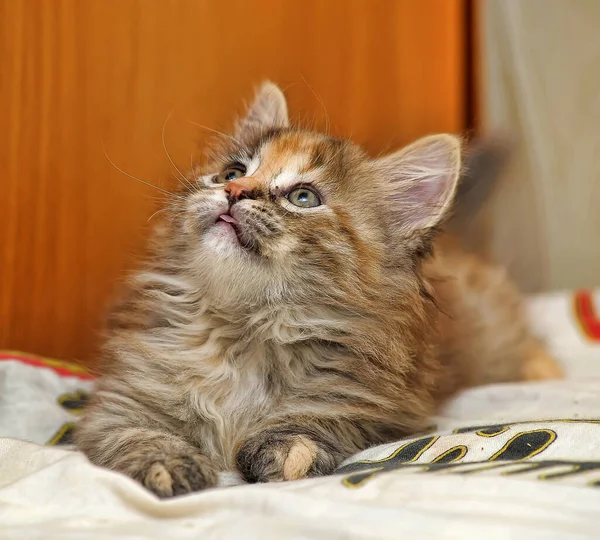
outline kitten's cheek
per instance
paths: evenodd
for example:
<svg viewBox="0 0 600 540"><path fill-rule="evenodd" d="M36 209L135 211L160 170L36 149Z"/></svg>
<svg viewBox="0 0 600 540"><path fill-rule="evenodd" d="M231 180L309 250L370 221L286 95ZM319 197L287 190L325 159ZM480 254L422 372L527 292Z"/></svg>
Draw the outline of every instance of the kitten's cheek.
<svg viewBox="0 0 600 540"><path fill-rule="evenodd" d="M183 229L184 233L189 234L204 235L214 228L217 222L219 215L227 211L226 205L215 205L205 206L195 205L186 212L183 222Z"/></svg>
<svg viewBox="0 0 600 540"><path fill-rule="evenodd" d="M198 233L204 234L210 230L216 223L220 215L228 211L229 205L224 193L220 191L212 191L208 190L197 193L188 200L186 206L184 224L184 231L189 234Z"/></svg>

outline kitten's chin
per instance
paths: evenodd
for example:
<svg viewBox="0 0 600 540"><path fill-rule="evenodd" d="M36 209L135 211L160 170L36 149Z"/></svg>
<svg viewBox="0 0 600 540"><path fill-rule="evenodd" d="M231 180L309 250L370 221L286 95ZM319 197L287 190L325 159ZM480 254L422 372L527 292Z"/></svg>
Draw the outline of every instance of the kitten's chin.
<svg viewBox="0 0 600 540"><path fill-rule="evenodd" d="M207 247L218 253L227 253L242 250L236 231L234 228L233 224L223 221L218 221L206 231L204 235L204 242Z"/></svg>
<svg viewBox="0 0 600 540"><path fill-rule="evenodd" d="M258 254L249 246L245 245L238 232L234 223L219 220L206 232L203 239L205 247L217 254L227 256L253 255Z"/></svg>
<svg viewBox="0 0 600 540"><path fill-rule="evenodd" d="M211 230L214 232L214 236L218 237L221 241L226 242L232 242L237 245L241 247L240 243L234 223L223 221L217 221L214 225Z"/></svg>

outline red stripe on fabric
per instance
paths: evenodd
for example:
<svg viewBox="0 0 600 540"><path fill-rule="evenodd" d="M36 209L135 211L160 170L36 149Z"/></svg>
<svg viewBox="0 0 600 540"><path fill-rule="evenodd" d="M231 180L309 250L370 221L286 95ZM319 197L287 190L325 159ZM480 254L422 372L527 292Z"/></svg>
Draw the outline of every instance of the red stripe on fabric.
<svg viewBox="0 0 600 540"><path fill-rule="evenodd" d="M69 368L58 365L53 365L49 362L45 362L43 359L8 353L0 353L0 361L15 360L28 365L50 369L52 370L60 376L65 377L75 377L84 380L92 380L94 377L90 374L69 369Z"/></svg>
<svg viewBox="0 0 600 540"><path fill-rule="evenodd" d="M600 341L600 320L596 314L593 297L590 291L581 290L575 293L574 299L576 316L583 332L591 341Z"/></svg>

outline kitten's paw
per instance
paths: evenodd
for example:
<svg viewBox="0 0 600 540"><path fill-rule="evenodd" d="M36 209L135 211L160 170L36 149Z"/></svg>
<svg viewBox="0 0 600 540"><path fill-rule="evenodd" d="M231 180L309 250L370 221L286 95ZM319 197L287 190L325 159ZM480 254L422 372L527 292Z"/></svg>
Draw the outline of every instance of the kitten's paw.
<svg viewBox="0 0 600 540"><path fill-rule="evenodd" d="M532 349L529 355L526 357L522 367L522 379L528 381L538 381L560 379L564 377L564 373L562 369L555 359L542 347L539 346Z"/></svg>
<svg viewBox="0 0 600 540"><path fill-rule="evenodd" d="M275 431L266 431L246 441L239 450L236 457L236 466L247 482L263 482L296 480L308 477L332 473L336 465L335 458L327 452L308 436L302 434L292 435Z"/></svg>
<svg viewBox="0 0 600 540"><path fill-rule="evenodd" d="M218 480L218 472L207 457L200 454L173 454L159 460L150 461L140 468L134 476L148 489L162 498L177 496L215 486Z"/></svg>

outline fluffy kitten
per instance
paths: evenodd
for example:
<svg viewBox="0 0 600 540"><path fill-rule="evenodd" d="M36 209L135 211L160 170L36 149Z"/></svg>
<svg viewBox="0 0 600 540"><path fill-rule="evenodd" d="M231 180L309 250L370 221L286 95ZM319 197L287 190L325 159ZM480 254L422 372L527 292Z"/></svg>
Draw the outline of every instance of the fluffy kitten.
<svg viewBox="0 0 600 540"><path fill-rule="evenodd" d="M349 142L289 126L286 101L278 86L265 82L248 113L205 172L192 171L190 187L174 197L163 224L156 230L147 262L130 279L126 296L112 313L103 350L102 374L91 404L78 427L77 444L93 463L126 473L163 498L215 486L218 471L235 468L250 482L289 480L332 472L344 458L369 446L398 439L422 429L440 401L466 385L557 376L559 371L528 331L521 313L519 296L502 271L465 254L437 232L451 208L461 168L461 141L452 135L430 136L386 157L373 159Z"/></svg>

